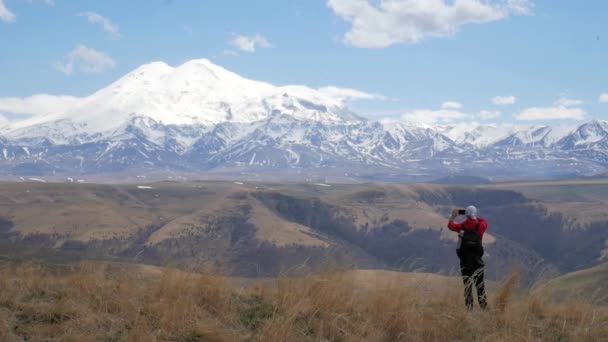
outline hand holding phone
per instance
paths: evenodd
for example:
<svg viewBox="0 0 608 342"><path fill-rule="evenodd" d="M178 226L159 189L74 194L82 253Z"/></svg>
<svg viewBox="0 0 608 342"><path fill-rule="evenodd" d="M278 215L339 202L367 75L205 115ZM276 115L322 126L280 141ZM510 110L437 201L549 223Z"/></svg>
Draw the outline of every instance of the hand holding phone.
<svg viewBox="0 0 608 342"><path fill-rule="evenodd" d="M466 214L466 210L464 209L453 209L452 212L452 216L451 214L452 219L460 215L464 215Z"/></svg>

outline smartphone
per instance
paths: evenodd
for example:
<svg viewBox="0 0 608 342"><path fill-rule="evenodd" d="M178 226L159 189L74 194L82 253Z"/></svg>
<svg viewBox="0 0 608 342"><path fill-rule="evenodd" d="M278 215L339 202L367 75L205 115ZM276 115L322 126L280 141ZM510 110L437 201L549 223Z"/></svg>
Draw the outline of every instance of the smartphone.
<svg viewBox="0 0 608 342"><path fill-rule="evenodd" d="M466 215L466 210L464 209L458 209L458 215Z"/></svg>

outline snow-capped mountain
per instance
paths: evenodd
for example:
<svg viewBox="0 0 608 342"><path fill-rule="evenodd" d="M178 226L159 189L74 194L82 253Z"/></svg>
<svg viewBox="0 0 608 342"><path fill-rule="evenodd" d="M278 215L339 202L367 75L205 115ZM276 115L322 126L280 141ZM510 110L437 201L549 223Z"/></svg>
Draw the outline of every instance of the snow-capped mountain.
<svg viewBox="0 0 608 342"><path fill-rule="evenodd" d="M399 122L375 122L362 119L347 108L343 100L328 92L301 86L277 86L243 78L206 60L194 60L177 67L158 62L144 65L105 88L83 98L53 97L53 110L42 110L31 117L3 127L0 131L0 173L4 175L63 175L126 172L172 172L197 173L204 172L266 170L263 174L290 173L308 174L315 170L322 174L390 180L430 179L449 174L466 173L481 176L503 178L585 175L604 172L608 164L608 122L595 120L579 126L460 125L436 127L423 124Z"/></svg>
<svg viewBox="0 0 608 342"><path fill-rule="evenodd" d="M245 79L206 60L193 60L175 68L159 61L141 66L112 84L85 98L64 98L65 105L55 112L44 115L36 115L29 119L13 124L6 133L9 138L31 137L35 135L46 137L57 143L70 143L86 137L97 139L99 134L110 135L135 116L143 116L163 125L194 126L211 126L222 122L249 123L265 119L276 113L287 114L302 120L312 120L330 123L361 120L346 108L341 100L314 89L298 86L276 87L266 83Z"/></svg>

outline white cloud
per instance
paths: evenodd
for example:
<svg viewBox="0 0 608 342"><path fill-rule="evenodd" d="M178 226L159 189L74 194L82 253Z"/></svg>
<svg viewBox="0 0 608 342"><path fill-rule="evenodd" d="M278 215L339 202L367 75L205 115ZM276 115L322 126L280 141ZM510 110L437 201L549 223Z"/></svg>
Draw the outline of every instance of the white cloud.
<svg viewBox="0 0 608 342"><path fill-rule="evenodd" d="M507 0L507 6L514 14L519 15L531 15L532 13L532 8L534 7L534 3L532 1L528 0Z"/></svg>
<svg viewBox="0 0 608 342"><path fill-rule="evenodd" d="M516 97L514 96L496 96L492 98L492 102L496 105L503 106L508 105L512 105L516 103Z"/></svg>
<svg viewBox="0 0 608 342"><path fill-rule="evenodd" d="M16 17L5 5L3 0L0 0L0 21L3 22L8 23L12 23L16 21Z"/></svg>
<svg viewBox="0 0 608 342"><path fill-rule="evenodd" d="M584 102L583 101L576 99L572 99L564 97L562 97L558 99L554 104L559 107L567 107L578 106L582 104Z"/></svg>
<svg viewBox="0 0 608 342"><path fill-rule="evenodd" d="M586 118L587 113L583 110L579 108L575 108L563 106L556 106L554 107L534 107L526 109L515 116L516 119L522 121L552 120L582 120Z"/></svg>
<svg viewBox="0 0 608 342"><path fill-rule="evenodd" d="M43 115L63 112L74 105L78 100L78 98L69 96L56 96L44 94L40 94L25 98L17 98L13 97L9 98L0 98L0 112L15 114L22 114Z"/></svg>
<svg viewBox="0 0 608 342"><path fill-rule="evenodd" d="M466 121L468 123L478 120L486 121L499 118L501 115L501 111L491 111L483 110L478 113L468 113L454 108L452 109L443 107L439 110L427 109L418 109L407 112L401 116L401 120L419 122L427 124L452 124L458 122Z"/></svg>
<svg viewBox="0 0 608 342"><path fill-rule="evenodd" d="M436 123L441 124L451 123L457 121L457 120L472 119L472 115L455 110L449 110L443 109L437 110L421 109L417 109L404 114L402 117L403 120L408 121L420 122L428 124L432 124Z"/></svg>
<svg viewBox="0 0 608 342"><path fill-rule="evenodd" d="M341 88L330 86L328 87L319 88L318 90L323 93L334 98L338 99L342 101L355 100L383 100L387 99L383 95L373 94L358 90L349 88Z"/></svg>
<svg viewBox="0 0 608 342"><path fill-rule="evenodd" d="M462 108L462 104L458 102L448 101L446 102L444 102L441 107L443 109L460 109Z"/></svg>
<svg viewBox="0 0 608 342"><path fill-rule="evenodd" d="M122 36L118 27L118 26L111 22L109 19L91 11L86 11L88 12L83 12L78 15L84 17L92 24L96 25L100 25L105 32L109 34L114 39L118 39Z"/></svg>
<svg viewBox="0 0 608 342"><path fill-rule="evenodd" d="M71 75L76 70L86 73L100 73L104 71L115 67L116 63L110 56L81 44L62 58L64 59L55 65L57 69L67 75Z"/></svg>
<svg viewBox="0 0 608 342"><path fill-rule="evenodd" d="M6 6L4 2L4 0L0 0L0 22L11 23L15 22L16 21L16 17ZM54 0L27 0L27 2L31 4L37 1L39 1L45 4L50 6L54 6L55 4Z"/></svg>
<svg viewBox="0 0 608 342"><path fill-rule="evenodd" d="M229 43L238 50L251 53L256 51L256 48L268 48L272 46L265 37L261 35L257 34L253 36L236 35Z"/></svg>
<svg viewBox="0 0 608 342"><path fill-rule="evenodd" d="M601 103L608 103L608 93L604 93L599 96L599 100L597 100Z"/></svg>
<svg viewBox="0 0 608 342"><path fill-rule="evenodd" d="M0 114L0 127L4 126L9 124L10 122L6 117Z"/></svg>
<svg viewBox="0 0 608 342"><path fill-rule="evenodd" d="M501 112L499 111L488 111L482 110L478 115L478 117L482 120L491 120L499 118L501 116Z"/></svg>
<svg viewBox="0 0 608 342"><path fill-rule="evenodd" d="M461 26L468 24L481 24L506 19L510 14L519 15L530 14L533 6L531 0L455 0L451 1L441 0L328 0L327 5L340 17L352 24L350 30L343 36L343 43L350 46L362 48L385 48L395 44L408 43L417 43L431 37L441 37L450 36L458 32Z"/></svg>

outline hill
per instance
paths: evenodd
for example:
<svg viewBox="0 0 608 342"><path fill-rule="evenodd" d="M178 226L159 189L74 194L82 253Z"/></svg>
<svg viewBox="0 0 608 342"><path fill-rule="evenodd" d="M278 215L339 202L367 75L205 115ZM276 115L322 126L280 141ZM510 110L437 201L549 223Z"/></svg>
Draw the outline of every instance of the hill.
<svg viewBox="0 0 608 342"><path fill-rule="evenodd" d="M561 304L552 302L541 292L520 296L514 296L515 281L511 278L500 284L490 296L490 310L486 312L465 312L461 289L431 278L421 278L405 283L379 283L361 292L352 277L338 272L326 272L302 278L283 278L243 287L234 286L229 279L214 275L186 273L168 269L158 273L141 272L132 266L125 266L90 263L72 267L0 263L0 339L4 341L41 340L83 341L87 340L140 341L162 340L183 341L314 341L322 340L369 341L503 340L547 340L598 341L608 335L608 309L570 300Z"/></svg>
<svg viewBox="0 0 608 342"><path fill-rule="evenodd" d="M608 282L608 262L601 265L588 269L566 274L551 280L545 285L547 292L557 299L564 298L579 298L585 301L600 304L608 304L608 289L606 285Z"/></svg>
<svg viewBox="0 0 608 342"><path fill-rule="evenodd" d="M601 209L604 202L602 189L608 185L595 183L553 186L549 183L502 184L473 187L430 185L395 185L279 184L212 182L164 182L141 185L132 184L116 185L32 183L0 183L0 245L4 255L14 258L71 261L84 259L115 260L185 268L212 267L237 276L258 277L303 274L324 269L328 264L343 269L381 269L405 271L424 271L448 275L457 273L454 234L445 228L447 217L452 208L476 203L491 225L485 241L488 278L499 278L518 265L521 269L525 280L533 281L541 277L580 270L597 265L606 259L607 221ZM588 207L585 217L575 208Z"/></svg>

